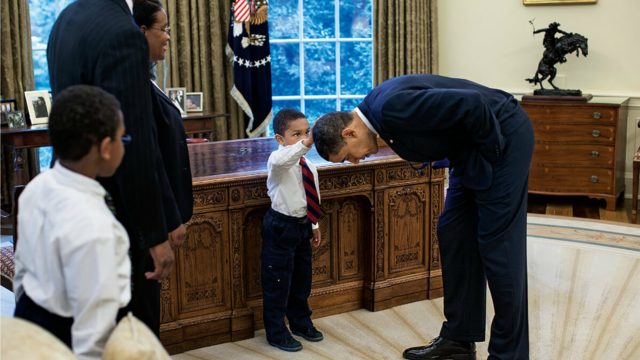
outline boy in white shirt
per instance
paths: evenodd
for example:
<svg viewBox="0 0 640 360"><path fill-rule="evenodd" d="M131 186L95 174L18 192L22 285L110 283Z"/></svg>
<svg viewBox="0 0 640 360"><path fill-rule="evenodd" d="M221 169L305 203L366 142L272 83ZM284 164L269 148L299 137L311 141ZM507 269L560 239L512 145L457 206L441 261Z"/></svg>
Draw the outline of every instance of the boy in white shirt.
<svg viewBox="0 0 640 360"><path fill-rule="evenodd" d="M300 351L303 345L291 335L284 322L286 315L292 333L310 341L322 341L323 335L313 325L310 317L312 312L308 304L308 298L311 292L312 272L312 248L316 249L320 246L321 240L318 219L321 214L317 169L304 156L313 144L313 139L309 133L309 123L304 114L292 109L283 109L275 116L273 125L276 140L280 145L278 149L272 152L268 160L268 171L267 188L272 204L262 222L262 235L261 280L263 292L263 317L267 340L269 344L285 351Z"/></svg>
<svg viewBox="0 0 640 360"><path fill-rule="evenodd" d="M131 266L128 255L129 243L127 233L111 212L105 202L106 191L94 178L112 176L120 164L124 153L124 143L130 140L124 133L124 124L119 102L111 95L97 87L78 85L67 88L56 97L49 119L49 138L58 159L53 168L38 175L26 187L19 199L18 229L19 239L16 255L16 272L14 283L17 302L15 316L35 323L53 334L70 347L79 359L100 359L106 342L118 319L124 315L123 308L129 303L131 294L130 282Z"/></svg>

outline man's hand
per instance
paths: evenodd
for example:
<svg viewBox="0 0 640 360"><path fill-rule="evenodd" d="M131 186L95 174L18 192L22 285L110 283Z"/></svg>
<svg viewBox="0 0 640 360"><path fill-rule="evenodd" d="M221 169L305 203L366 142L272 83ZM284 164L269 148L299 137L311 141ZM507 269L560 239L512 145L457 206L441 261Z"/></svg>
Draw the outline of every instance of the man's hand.
<svg viewBox="0 0 640 360"><path fill-rule="evenodd" d="M313 250L317 250L320 247L321 243L321 237L320 228L318 228L312 230L313 234L313 236L310 241Z"/></svg>
<svg viewBox="0 0 640 360"><path fill-rule="evenodd" d="M183 244L186 239L186 228L183 223L179 227L169 233L169 239L171 247L173 250L177 250Z"/></svg>
<svg viewBox="0 0 640 360"><path fill-rule="evenodd" d="M149 250L154 262L154 272L146 272L145 277L150 280L152 279L160 281L168 277L171 271L173 265L175 261L175 257L169 240L166 241L151 248Z"/></svg>

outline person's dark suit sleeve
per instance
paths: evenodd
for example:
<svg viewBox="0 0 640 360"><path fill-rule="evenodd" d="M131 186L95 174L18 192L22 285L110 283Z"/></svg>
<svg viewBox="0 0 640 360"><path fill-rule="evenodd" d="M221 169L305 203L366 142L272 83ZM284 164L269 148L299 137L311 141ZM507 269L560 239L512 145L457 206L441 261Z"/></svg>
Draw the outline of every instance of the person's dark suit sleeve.
<svg viewBox="0 0 640 360"><path fill-rule="evenodd" d="M157 176L163 165L157 161L160 158L151 100L151 85L148 70L148 48L142 33L133 28L123 29L109 37L110 41L104 44L95 44L101 48L94 74L96 84L117 97L120 102L125 124L125 131L132 136L132 142L126 146L126 151L122 163L113 177L126 211L126 215L132 243L137 245L142 249L152 247L167 240L167 227L164 214L163 193L171 190L165 188L167 183Z"/></svg>
<svg viewBox="0 0 640 360"><path fill-rule="evenodd" d="M398 92L387 99L382 108L382 114L385 121L393 128L408 132L438 130L445 130L456 127L462 127L469 135L482 155L491 162L496 163L500 158L504 142L499 123L494 114L478 92L470 90L448 89L425 89L421 90L406 90Z"/></svg>

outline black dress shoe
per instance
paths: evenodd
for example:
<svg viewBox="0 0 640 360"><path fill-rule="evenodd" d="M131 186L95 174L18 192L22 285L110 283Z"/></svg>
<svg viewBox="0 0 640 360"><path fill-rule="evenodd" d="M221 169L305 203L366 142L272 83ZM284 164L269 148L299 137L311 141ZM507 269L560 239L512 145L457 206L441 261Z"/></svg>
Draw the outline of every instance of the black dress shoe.
<svg viewBox="0 0 640 360"><path fill-rule="evenodd" d="M417 360L439 359L466 360L476 360L475 343L471 342L460 342L446 339L442 337L438 336L429 344L425 346L415 347L407 349L403 352L404 359Z"/></svg>
<svg viewBox="0 0 640 360"><path fill-rule="evenodd" d="M289 335L289 336L284 339L280 341L269 341L268 339L268 343L273 346L284 351L291 352L296 352L301 350L302 349L302 345L300 342Z"/></svg>
<svg viewBox="0 0 640 360"><path fill-rule="evenodd" d="M323 334L319 331L313 326L309 327L311 328L303 329L304 330L296 329L292 328L291 330L294 335L300 336L304 338L304 339L308 341L317 342L323 340Z"/></svg>

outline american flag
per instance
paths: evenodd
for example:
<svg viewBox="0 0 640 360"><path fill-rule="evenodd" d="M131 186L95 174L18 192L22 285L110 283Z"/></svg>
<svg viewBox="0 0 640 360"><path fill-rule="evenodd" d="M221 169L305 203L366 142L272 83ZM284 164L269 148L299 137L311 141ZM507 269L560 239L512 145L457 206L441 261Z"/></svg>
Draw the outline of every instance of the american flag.
<svg viewBox="0 0 640 360"><path fill-rule="evenodd" d="M250 13L248 4L246 0L236 0L234 4L234 13L235 21L238 22L242 22L249 21L250 19Z"/></svg>

